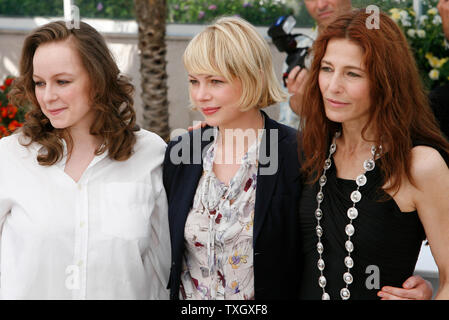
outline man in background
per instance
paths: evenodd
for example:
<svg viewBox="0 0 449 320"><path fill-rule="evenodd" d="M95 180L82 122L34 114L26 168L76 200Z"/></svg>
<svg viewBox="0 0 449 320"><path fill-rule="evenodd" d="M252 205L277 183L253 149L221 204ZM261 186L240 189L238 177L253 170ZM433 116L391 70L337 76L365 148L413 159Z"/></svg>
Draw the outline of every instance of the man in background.
<svg viewBox="0 0 449 320"><path fill-rule="evenodd" d="M351 0L304 0L304 4L310 16L314 19L317 24L317 31L318 33L329 23L339 15L349 12L352 8L351 4ZM311 54L309 53L309 59L306 59L306 68L301 68L297 66L291 70L286 81L288 92L295 95L295 99L301 99L303 94L304 89L308 74L307 67L308 67L307 63L311 61ZM298 110L294 110L293 111L288 101L288 103L281 104L279 121L294 128L298 128L299 123Z"/></svg>

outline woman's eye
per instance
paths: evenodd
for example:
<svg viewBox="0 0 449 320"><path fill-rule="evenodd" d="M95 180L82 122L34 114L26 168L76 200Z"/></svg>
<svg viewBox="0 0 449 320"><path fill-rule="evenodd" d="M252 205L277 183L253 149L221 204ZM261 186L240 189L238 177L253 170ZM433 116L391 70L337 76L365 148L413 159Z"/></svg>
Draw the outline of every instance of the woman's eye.
<svg viewBox="0 0 449 320"><path fill-rule="evenodd" d="M34 81L34 85L37 87L42 87L44 84L44 82L40 81Z"/></svg>
<svg viewBox="0 0 449 320"><path fill-rule="evenodd" d="M216 79L214 79L210 81L214 84L222 84L223 82L223 81Z"/></svg>
<svg viewBox="0 0 449 320"><path fill-rule="evenodd" d="M321 70L325 72L329 72L332 71L330 67L326 66L322 66L321 69Z"/></svg>
<svg viewBox="0 0 449 320"><path fill-rule="evenodd" d="M63 80L57 80L57 83L60 85L64 85L68 83L69 83L69 81Z"/></svg>
<svg viewBox="0 0 449 320"><path fill-rule="evenodd" d="M360 75L353 72L348 72L348 75L351 77L360 77Z"/></svg>
<svg viewBox="0 0 449 320"><path fill-rule="evenodd" d="M192 84L193 85L198 83L198 81L193 79L189 79L190 84Z"/></svg>

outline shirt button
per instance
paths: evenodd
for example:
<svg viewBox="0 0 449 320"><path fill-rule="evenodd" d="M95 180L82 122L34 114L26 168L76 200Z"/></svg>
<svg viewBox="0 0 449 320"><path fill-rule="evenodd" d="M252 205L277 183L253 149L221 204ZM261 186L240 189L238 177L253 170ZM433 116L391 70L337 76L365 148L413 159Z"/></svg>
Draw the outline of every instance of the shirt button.
<svg viewBox="0 0 449 320"><path fill-rule="evenodd" d="M80 224L81 229L83 226L84 228L85 223L83 220Z"/></svg>
<svg viewBox="0 0 449 320"><path fill-rule="evenodd" d="M79 260L78 265L80 268L82 266L83 262L83 260Z"/></svg>
<svg viewBox="0 0 449 320"><path fill-rule="evenodd" d="M79 190L82 190L82 188L81 184L77 184L79 185L77 186Z"/></svg>

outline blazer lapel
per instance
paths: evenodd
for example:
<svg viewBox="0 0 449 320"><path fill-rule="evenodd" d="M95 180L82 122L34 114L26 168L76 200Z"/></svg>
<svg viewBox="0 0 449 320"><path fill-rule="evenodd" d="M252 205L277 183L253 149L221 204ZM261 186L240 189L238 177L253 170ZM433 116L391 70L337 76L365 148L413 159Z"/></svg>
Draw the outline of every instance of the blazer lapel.
<svg viewBox="0 0 449 320"><path fill-rule="evenodd" d="M176 192L170 200L173 204L170 208L169 217L173 217L172 225L175 229L173 233L175 238L174 241L177 248L182 248L184 241L184 231L186 220L192 206L193 201L203 170L203 165L202 154L207 145L213 141L213 136L205 140L201 139L201 146L201 156L200 163L196 163L194 160L194 156L198 156L198 154L194 155L194 152L199 152L195 149L193 139L199 139L193 135L190 147L190 164L180 164L180 165L189 167L182 170L180 170L181 176L177 177L177 181L182 181L180 185L176 186ZM201 138L207 128L212 130L214 128L208 127L201 129Z"/></svg>
<svg viewBox="0 0 449 320"><path fill-rule="evenodd" d="M253 246L254 247L264 222L271 200L279 173L279 169L282 164L282 155L279 151L279 145L281 140L283 139L284 133L277 124L277 123L272 120L262 111L265 117L265 132L261 142L259 153L259 166L258 170L255 207L254 221ZM264 172L264 170L274 163L271 161L277 161L277 170L271 174ZM271 160L267 163L260 163L261 156ZM271 148L269 147L277 143L277 147L273 150L276 154L271 154ZM277 137L277 141L271 141L271 139ZM277 130L272 134L269 133L273 130Z"/></svg>

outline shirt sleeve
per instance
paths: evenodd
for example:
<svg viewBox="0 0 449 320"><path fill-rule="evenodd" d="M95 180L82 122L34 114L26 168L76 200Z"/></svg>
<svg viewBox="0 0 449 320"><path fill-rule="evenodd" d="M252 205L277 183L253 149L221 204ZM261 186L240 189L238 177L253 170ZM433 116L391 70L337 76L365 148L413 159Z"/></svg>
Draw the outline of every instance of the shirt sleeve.
<svg viewBox="0 0 449 320"><path fill-rule="evenodd" d="M5 221L7 216L11 210L12 206L12 201L7 192L9 178L5 174L5 170L1 169L5 167L0 161L0 249L1 247L1 243L3 227ZM0 283L0 299L1 297L1 281ZM0 267L1 265L1 251L0 253ZM3 153L4 152L0 152L0 158Z"/></svg>
<svg viewBox="0 0 449 320"><path fill-rule="evenodd" d="M169 299L169 292L166 288L168 282L169 276L171 254L169 230L168 217L168 206L166 194L164 188L162 187L155 200L155 206L150 218L151 238L151 246L149 252L150 257L148 266L151 277L150 299Z"/></svg>

